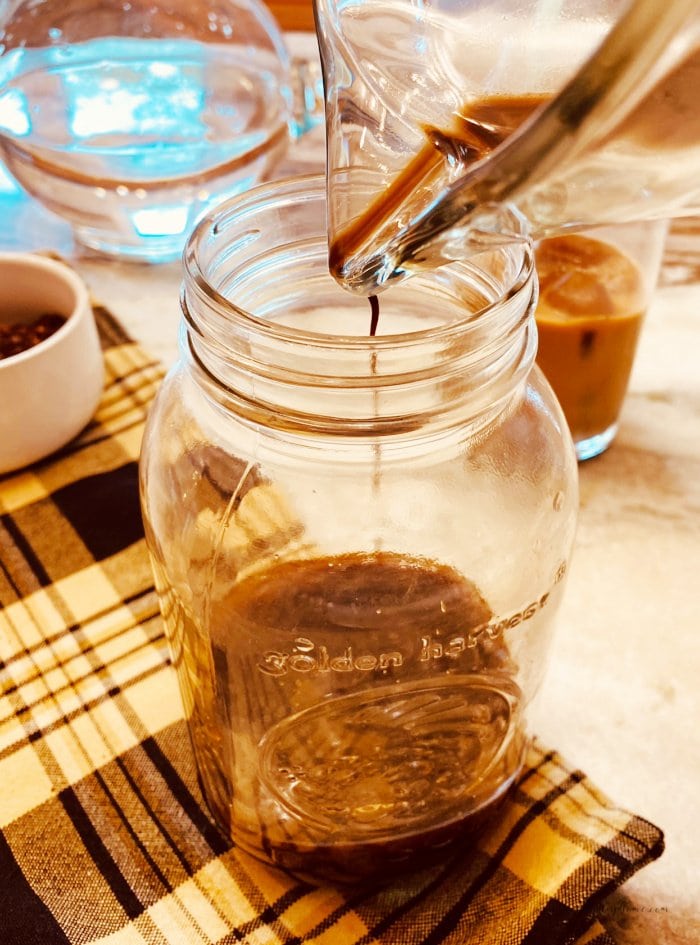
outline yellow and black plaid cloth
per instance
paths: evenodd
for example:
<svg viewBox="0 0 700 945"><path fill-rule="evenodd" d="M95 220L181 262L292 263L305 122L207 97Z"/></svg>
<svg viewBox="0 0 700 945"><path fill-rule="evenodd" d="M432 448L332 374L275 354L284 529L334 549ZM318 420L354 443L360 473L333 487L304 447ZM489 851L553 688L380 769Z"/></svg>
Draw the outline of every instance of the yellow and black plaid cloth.
<svg viewBox="0 0 700 945"><path fill-rule="evenodd" d="M253 945L421 945L610 944L596 916L607 894L663 850L662 834L651 824L614 806L579 772L568 767L557 754L534 743L524 773L497 827L483 837L477 850L455 854L448 863L420 871L397 885L362 892L310 887L260 863L230 845L212 825L199 791L174 671L170 664L144 542L138 501L137 463L145 414L161 378L160 366L128 339L107 312L96 308L106 361L106 388L97 416L81 437L55 456L27 470L0 478L0 942L4 945L207 945L244 942Z"/></svg>

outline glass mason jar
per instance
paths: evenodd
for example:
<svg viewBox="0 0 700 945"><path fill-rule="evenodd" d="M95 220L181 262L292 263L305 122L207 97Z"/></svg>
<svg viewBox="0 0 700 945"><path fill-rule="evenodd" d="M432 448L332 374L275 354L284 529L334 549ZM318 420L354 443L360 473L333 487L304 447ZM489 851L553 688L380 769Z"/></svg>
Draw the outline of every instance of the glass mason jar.
<svg viewBox="0 0 700 945"><path fill-rule="evenodd" d="M378 332L371 338L368 301L342 291L328 273L324 180L307 178L264 185L214 211L196 228L186 248L180 361L167 376L150 414L141 460L142 498L147 538L203 791L218 826L245 850L303 876L352 883L427 862L474 832L496 809L521 768L527 736L526 713L541 681L575 530L577 487L575 454L561 410L534 362L536 279L529 245L513 245L406 281L380 298Z"/></svg>

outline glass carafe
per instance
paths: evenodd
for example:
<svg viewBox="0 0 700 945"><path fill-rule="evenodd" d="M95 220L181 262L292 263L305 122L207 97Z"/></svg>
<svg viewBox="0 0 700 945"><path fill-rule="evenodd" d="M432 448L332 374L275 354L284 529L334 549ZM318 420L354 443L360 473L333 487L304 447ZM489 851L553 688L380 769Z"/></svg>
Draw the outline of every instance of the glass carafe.
<svg viewBox="0 0 700 945"><path fill-rule="evenodd" d="M154 262L180 257L187 234L206 209L226 197L245 190L272 172L293 137L316 117L305 112L306 100L313 111L314 76L296 70L274 18L260 0L15 0L0 3L0 159L30 194L71 224L78 242L103 253Z"/></svg>
<svg viewBox="0 0 700 945"><path fill-rule="evenodd" d="M506 204L520 212L533 239L594 225L668 217L690 212L700 193L700 114L696 102L697 77L700 73L700 4L695 0L580 1L440 0L427 6L407 0L348 1L316 0L327 100L329 227L332 272L344 286L368 295L413 271L477 253L495 241L516 238L502 209Z"/></svg>

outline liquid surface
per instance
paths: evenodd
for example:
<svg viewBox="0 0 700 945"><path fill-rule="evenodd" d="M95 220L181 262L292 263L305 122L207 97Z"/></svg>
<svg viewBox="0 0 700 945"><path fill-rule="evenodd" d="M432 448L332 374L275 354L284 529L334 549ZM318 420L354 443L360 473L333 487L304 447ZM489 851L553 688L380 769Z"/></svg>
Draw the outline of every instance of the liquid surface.
<svg viewBox="0 0 700 945"><path fill-rule="evenodd" d="M270 69L269 55L257 61L254 55L220 46L187 41L106 38L59 48L14 50L4 57L0 74L0 132L55 167L57 173L80 175L101 183L148 184L204 174L261 146L286 120L285 105L276 88L277 77Z"/></svg>
<svg viewBox="0 0 700 945"><path fill-rule="evenodd" d="M536 315L539 339L537 361L550 382L562 406L574 439L578 441L603 433L617 421L627 389L644 312L644 292L643 277L635 263L616 247L602 241L578 235L569 235L542 241L536 251L536 261L540 284L540 296Z"/></svg>

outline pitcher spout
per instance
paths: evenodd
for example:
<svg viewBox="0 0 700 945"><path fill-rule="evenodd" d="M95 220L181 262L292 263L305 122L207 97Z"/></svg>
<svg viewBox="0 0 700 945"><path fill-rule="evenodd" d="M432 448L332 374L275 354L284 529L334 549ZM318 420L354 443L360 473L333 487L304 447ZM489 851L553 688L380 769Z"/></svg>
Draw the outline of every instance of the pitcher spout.
<svg viewBox="0 0 700 945"><path fill-rule="evenodd" d="M670 0L661 9L655 0L603 0L596 17L580 16L571 4L501 2L484 6L467 0L418 8L409 1L316 0L316 14L326 93L329 266L337 281L349 290L370 296L419 269L434 268L481 252L495 243L539 237L606 224L682 216L700 201L700 125L694 98L700 71L700 8L695 0Z"/></svg>

